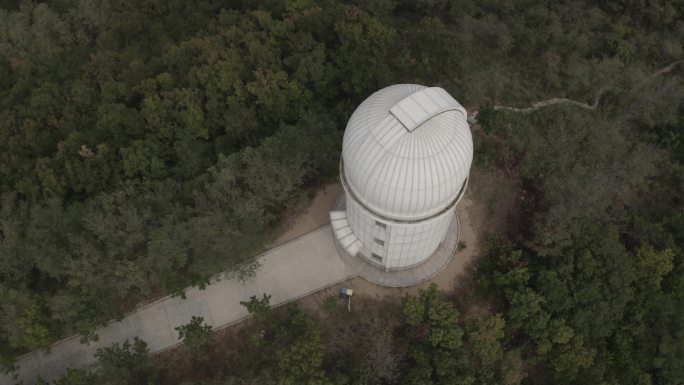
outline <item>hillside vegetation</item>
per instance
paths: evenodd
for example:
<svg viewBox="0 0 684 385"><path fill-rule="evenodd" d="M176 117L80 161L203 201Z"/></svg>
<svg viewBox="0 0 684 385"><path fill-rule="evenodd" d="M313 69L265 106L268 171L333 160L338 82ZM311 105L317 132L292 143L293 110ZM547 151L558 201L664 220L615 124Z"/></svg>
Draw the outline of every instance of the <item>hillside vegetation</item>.
<svg viewBox="0 0 684 385"><path fill-rule="evenodd" d="M389 84L410 82L443 87L470 110L478 110L472 192L496 224L488 236L488 250L477 267L473 294L488 313L475 321L460 319L454 304L429 291L406 315L394 317L384 346L349 343L330 354L327 334L300 312L281 317L294 334L269 334L290 351L274 355L287 367L307 367L289 383L520 384L684 384L684 97L683 64L656 72L684 59L684 3L680 1L515 1L419 0L322 1L50 0L43 2L0 0L0 356L7 367L18 353L46 346L73 331L92 339L96 326L161 293L179 293L188 285L206 285L212 275L225 269L248 278L258 267L248 259L262 248L270 230L301 202L307 190L336 177L343 128L354 107L372 92ZM330 364L342 352L372 356L380 349L392 352L393 372L356 372ZM204 377L201 381L241 383L285 377L265 371L281 362L268 361L250 371ZM491 108L500 105L523 108L548 98L565 98L592 105L600 94L595 110L564 103L525 113ZM100 383L124 376L120 374L100 377ZM301 345L288 343L298 336L307 337ZM433 322L446 330L434 337Z"/></svg>

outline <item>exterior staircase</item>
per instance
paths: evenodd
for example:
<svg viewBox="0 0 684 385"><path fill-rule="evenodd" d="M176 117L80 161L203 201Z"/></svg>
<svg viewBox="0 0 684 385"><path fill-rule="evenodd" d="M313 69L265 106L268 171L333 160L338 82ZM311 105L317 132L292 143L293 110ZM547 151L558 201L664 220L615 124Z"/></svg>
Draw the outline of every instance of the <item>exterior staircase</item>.
<svg viewBox="0 0 684 385"><path fill-rule="evenodd" d="M352 256L356 256L363 248L363 244L352 231L348 223L346 211L330 211L330 217L331 225L335 236L340 245L344 248L347 253Z"/></svg>

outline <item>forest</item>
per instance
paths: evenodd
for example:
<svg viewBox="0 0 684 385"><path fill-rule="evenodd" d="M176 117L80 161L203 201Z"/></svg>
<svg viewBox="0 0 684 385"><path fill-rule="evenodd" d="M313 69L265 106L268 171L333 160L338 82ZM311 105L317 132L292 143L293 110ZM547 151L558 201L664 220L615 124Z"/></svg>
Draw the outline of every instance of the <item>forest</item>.
<svg viewBox="0 0 684 385"><path fill-rule="evenodd" d="M470 111L480 111L473 129L475 152L470 193L492 224L483 235L487 246L474 269L471 285L450 298L433 286L398 303L367 303L368 315L354 314L352 330L298 308L268 310L267 297L247 304L255 319L230 346L244 348L240 357L194 327L185 336L201 338L189 359L199 367L194 377L176 378L138 339L103 350L93 372L69 371L57 384L375 384L684 384L684 2L659 0L614 1L470 0L142 0L64 0L30 1L0 0L0 363L10 371L15 357L75 333L92 340L95 328L146 301L196 285L203 287L215 273L226 270L247 280L259 271L251 257L264 249L271 231L305 201L308 191L336 179L343 128L356 105L375 90L394 83L415 83L443 87ZM567 98L586 105L558 104L523 113L495 106L523 108L550 98ZM199 370L210 356L227 363L222 370ZM472 316L471 305L484 310Z"/></svg>

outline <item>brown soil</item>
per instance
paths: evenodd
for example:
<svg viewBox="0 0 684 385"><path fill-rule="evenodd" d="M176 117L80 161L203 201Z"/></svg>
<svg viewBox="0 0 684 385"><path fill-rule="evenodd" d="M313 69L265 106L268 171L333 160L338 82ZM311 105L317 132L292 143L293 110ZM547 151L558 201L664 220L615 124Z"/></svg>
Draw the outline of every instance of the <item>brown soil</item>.
<svg viewBox="0 0 684 385"><path fill-rule="evenodd" d="M297 213L292 220L286 220L282 228L275 232L276 235L271 247L273 247L301 236L329 222L329 212L333 207L336 200L342 191L340 183L331 183L318 190L307 206Z"/></svg>
<svg viewBox="0 0 684 385"><path fill-rule="evenodd" d="M482 238L496 234L506 235L508 239L516 239L527 224L527 215L521 211L523 201L532 199L531 195L526 193L521 182L518 178L498 169L490 169L486 170L473 167L471 174L472 179L478 182L469 189L473 196L477 196L478 216L478 224Z"/></svg>

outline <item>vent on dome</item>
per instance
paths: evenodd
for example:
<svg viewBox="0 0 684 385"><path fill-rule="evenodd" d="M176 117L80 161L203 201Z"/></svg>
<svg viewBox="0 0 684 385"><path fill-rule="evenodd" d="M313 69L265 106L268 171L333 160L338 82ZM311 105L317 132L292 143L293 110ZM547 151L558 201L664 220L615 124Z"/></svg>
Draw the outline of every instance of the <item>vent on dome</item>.
<svg viewBox="0 0 684 385"><path fill-rule="evenodd" d="M389 109L391 113L410 133L426 121L435 116L446 111L453 110L457 110L463 113L462 108L444 89L437 87L425 88L406 97Z"/></svg>

